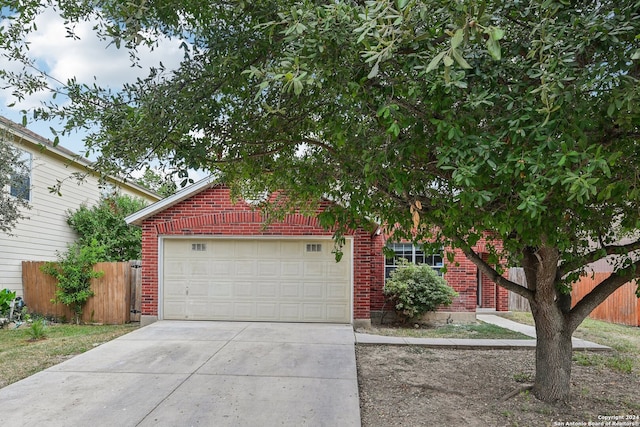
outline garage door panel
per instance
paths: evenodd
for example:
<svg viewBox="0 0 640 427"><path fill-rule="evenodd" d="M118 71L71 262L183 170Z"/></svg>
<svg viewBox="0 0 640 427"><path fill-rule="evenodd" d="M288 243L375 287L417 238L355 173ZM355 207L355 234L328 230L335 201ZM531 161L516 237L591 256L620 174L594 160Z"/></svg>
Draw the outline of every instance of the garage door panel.
<svg viewBox="0 0 640 427"><path fill-rule="evenodd" d="M215 297L219 297L230 298L234 296L234 286L232 282L215 282L207 285L209 290L208 296Z"/></svg>
<svg viewBox="0 0 640 427"><path fill-rule="evenodd" d="M327 293L326 297L329 299L336 299L343 300L348 299L349 295L349 290L339 284L329 283L326 285Z"/></svg>
<svg viewBox="0 0 640 427"><path fill-rule="evenodd" d="M179 276L183 276L187 274L188 269L188 265L185 261L185 259L179 259L174 258L174 259L164 259L165 276L170 275Z"/></svg>
<svg viewBox="0 0 640 427"><path fill-rule="evenodd" d="M311 322L318 322L323 321L325 312L325 308L323 304L319 303L302 303L303 317L304 321Z"/></svg>
<svg viewBox="0 0 640 427"><path fill-rule="evenodd" d="M314 283L304 282L303 285L304 294L302 295L307 299L322 299L324 296L324 287L322 283Z"/></svg>
<svg viewBox="0 0 640 427"><path fill-rule="evenodd" d="M351 313L351 262L350 247L346 246L343 260L337 265L334 255L329 252L333 244L327 240L311 239L168 239L164 240L163 263L163 318L171 319L314 322L349 322Z"/></svg>
<svg viewBox="0 0 640 427"><path fill-rule="evenodd" d="M276 240L266 241L266 240L260 243L257 247L257 258L268 257L273 257L274 254L280 253L281 249L281 242Z"/></svg>
<svg viewBox="0 0 640 427"><path fill-rule="evenodd" d="M349 309L348 305L344 304L327 304L326 309L326 315L327 321L332 322L340 322L344 317L349 315Z"/></svg>
<svg viewBox="0 0 640 427"><path fill-rule="evenodd" d="M293 283L285 283L280 285L280 298L285 299L292 298L297 299L301 297L301 290L299 284Z"/></svg>
<svg viewBox="0 0 640 427"><path fill-rule="evenodd" d="M266 298L270 299L277 300L279 296L278 293L279 283L275 282L267 283L269 282L261 282L256 284L257 296L259 298Z"/></svg>
<svg viewBox="0 0 640 427"><path fill-rule="evenodd" d="M280 276L288 278L298 278L302 276L303 270L303 263L300 261L282 261L280 264Z"/></svg>
<svg viewBox="0 0 640 427"><path fill-rule="evenodd" d="M196 301L190 300L186 307L187 312L186 317L195 320L206 319L209 315L209 309L210 311L209 304L205 301Z"/></svg>
<svg viewBox="0 0 640 427"><path fill-rule="evenodd" d="M253 240L240 240L234 242L235 251L231 253L233 253L236 259L249 259L253 260L258 257L257 246Z"/></svg>
<svg viewBox="0 0 640 427"><path fill-rule="evenodd" d="M328 262L316 261L304 261L304 271L303 276L306 278L323 278L326 273L325 267Z"/></svg>
<svg viewBox="0 0 640 427"><path fill-rule="evenodd" d="M213 302L209 301L208 304L208 319L229 320L233 319L234 305L226 302ZM206 318L201 320L207 320Z"/></svg>
<svg viewBox="0 0 640 427"><path fill-rule="evenodd" d="M348 264L337 263L327 263L326 268L327 266L327 273L326 277L334 279L344 279L349 277L350 273L350 269Z"/></svg>
<svg viewBox="0 0 640 427"><path fill-rule="evenodd" d="M228 262L233 263L235 272L235 277L250 277L255 278L258 272L256 263L257 264L255 260L231 260Z"/></svg>
<svg viewBox="0 0 640 427"><path fill-rule="evenodd" d="M174 320L185 319L187 311L186 308L186 302L184 299L180 301L170 300L165 300L163 305L164 309L164 315L165 319Z"/></svg>
<svg viewBox="0 0 640 427"><path fill-rule="evenodd" d="M211 272L214 277L219 277L230 276L232 272L233 264L227 260L209 260Z"/></svg>
<svg viewBox="0 0 640 427"><path fill-rule="evenodd" d="M256 304L256 319L263 321L279 321L278 310L278 302L260 302Z"/></svg>
<svg viewBox="0 0 640 427"><path fill-rule="evenodd" d="M238 320L243 319L252 319L255 315L255 303L247 302L238 302L233 304L233 318Z"/></svg>
<svg viewBox="0 0 640 427"><path fill-rule="evenodd" d="M304 246L298 241L280 241L280 249L279 254L282 259L298 259L302 257L304 253Z"/></svg>
<svg viewBox="0 0 640 427"><path fill-rule="evenodd" d="M193 280L192 278L186 286L187 290L187 295L191 297L200 297L205 298L209 296L211 286L208 280Z"/></svg>
<svg viewBox="0 0 640 427"><path fill-rule="evenodd" d="M198 276L207 277L211 275L210 268L210 262L207 260L191 260L189 263L189 269L191 276Z"/></svg>
<svg viewBox="0 0 640 427"><path fill-rule="evenodd" d="M255 288L255 283L251 282L245 282L237 281L233 283L233 297L248 298L252 297L256 295Z"/></svg>
<svg viewBox="0 0 640 427"><path fill-rule="evenodd" d="M258 261L257 265L258 271L258 275L261 277L272 277L276 278L280 276L280 263L276 260L265 260L263 261Z"/></svg>
<svg viewBox="0 0 640 427"><path fill-rule="evenodd" d="M298 321L301 317L301 310L299 304L293 304L281 303L279 309L280 307L280 321Z"/></svg>

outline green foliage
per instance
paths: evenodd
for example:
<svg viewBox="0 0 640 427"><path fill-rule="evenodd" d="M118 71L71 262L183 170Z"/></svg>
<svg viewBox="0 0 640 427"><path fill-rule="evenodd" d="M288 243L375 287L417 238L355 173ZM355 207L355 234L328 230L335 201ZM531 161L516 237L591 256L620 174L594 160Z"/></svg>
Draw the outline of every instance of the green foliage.
<svg viewBox="0 0 640 427"><path fill-rule="evenodd" d="M7 289L0 290L0 317L6 317L9 315L11 302L16 298L16 293L11 291Z"/></svg>
<svg viewBox="0 0 640 427"><path fill-rule="evenodd" d="M440 306L449 306L458 294L428 265L424 264L420 265L411 264L406 261L391 273L391 277L385 283L384 293L393 304L397 312L407 319L418 319L424 314L430 311L434 311Z"/></svg>
<svg viewBox="0 0 640 427"><path fill-rule="evenodd" d="M127 225L123 218L143 208L146 204L142 200L125 195L114 195L101 200L99 204L91 207L83 206L69 215L67 222L79 235L78 243L82 246L89 246L94 239L104 250L104 256L97 261L113 262L140 259L141 255L141 231L139 227Z"/></svg>
<svg viewBox="0 0 640 427"><path fill-rule="evenodd" d="M106 249L94 239L86 246L75 244L71 245L65 254L58 253L58 262L48 262L41 267L42 271L58 279L57 288L53 302L65 304L71 308L75 316L75 321L78 325L83 313L83 308L87 301L94 293L91 289L91 279L100 277L105 273L93 270L94 265L104 259Z"/></svg>
<svg viewBox="0 0 640 427"><path fill-rule="evenodd" d="M164 176L151 168L147 167L144 172L143 176L136 181L136 183L156 193L165 198L170 196L176 192L177 186L175 182L171 180L171 175L168 176Z"/></svg>
<svg viewBox="0 0 640 427"><path fill-rule="evenodd" d="M90 20L99 35L137 56L136 48L166 38L183 40L184 60L175 71L161 65L150 70L148 75L117 90L73 79L61 87L49 88L52 78L40 72L28 54L28 39L37 29L34 17L51 9L45 0L6 0L0 12L5 26L0 34L0 49L7 58L26 63L24 67L0 70L0 77L18 100L39 90L68 96L69 102L47 104L33 113L37 119L66 119L65 132L97 122L100 130L86 140L89 149L102 154L95 164L106 172L129 171L152 159L176 173L186 184L189 169L208 170L230 185L252 187L251 194L284 189L291 202L280 205L285 210L324 198L340 202L330 207L323 220L338 235L372 220L395 226L394 237L458 247L489 276L498 278L508 263L522 263L528 273L526 287L501 279L500 284L528 297L538 321L564 323L544 326L544 330L572 332L595 307L623 283L640 276L640 239L633 232L640 228L640 11L636 0L506 2L495 0L401 0L309 2L262 0L229 3L170 0L163 2L57 2L71 36L78 21ZM566 292L587 266L610 255L614 274L575 305ZM490 263L473 251L474 245L487 236ZM568 383L551 389L568 391Z"/></svg>
<svg viewBox="0 0 640 427"><path fill-rule="evenodd" d="M30 325L27 332L31 340L38 340L46 338L46 325L44 320L34 320Z"/></svg>

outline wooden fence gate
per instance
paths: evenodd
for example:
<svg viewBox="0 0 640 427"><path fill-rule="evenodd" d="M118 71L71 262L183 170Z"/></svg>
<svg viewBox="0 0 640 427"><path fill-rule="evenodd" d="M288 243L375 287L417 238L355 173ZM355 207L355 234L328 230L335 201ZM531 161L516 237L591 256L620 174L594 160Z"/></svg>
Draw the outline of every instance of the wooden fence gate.
<svg viewBox="0 0 640 427"><path fill-rule="evenodd" d="M140 296L141 286L141 261L135 261L125 262L97 263L94 267L94 271L104 271L104 276L91 280L91 287L95 295L89 299L84 307L82 321L88 323L121 324L140 320L141 300ZM22 278L24 293L24 299L30 312L57 318L72 319L74 315L67 306L50 302L55 296L57 282L55 278L42 272L39 268L46 262L22 261Z"/></svg>

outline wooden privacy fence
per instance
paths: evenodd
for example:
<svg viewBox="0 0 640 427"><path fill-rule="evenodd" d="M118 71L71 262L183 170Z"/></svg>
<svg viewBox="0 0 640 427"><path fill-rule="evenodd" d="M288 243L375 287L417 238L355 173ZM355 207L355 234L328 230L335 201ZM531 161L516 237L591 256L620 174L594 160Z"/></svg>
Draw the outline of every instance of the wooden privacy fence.
<svg viewBox="0 0 640 427"><path fill-rule="evenodd" d="M640 326L640 299L636 297L637 282L631 281L619 288L592 312L589 317L595 319L621 324L633 326ZM580 282L574 285L572 291L572 301L573 305L579 301L595 287L599 283L608 277L612 273L606 272L598 272L593 275L589 275L581 278ZM526 299L510 291L509 309L515 311L530 311L529 303ZM509 279L520 284L526 284L526 280L522 268L513 268L509 270Z"/></svg>
<svg viewBox="0 0 640 427"><path fill-rule="evenodd" d="M121 324L140 320L140 294L141 284L140 261L97 263L94 267L94 271L104 271L104 276L91 280L91 288L96 294L89 299L84 307L82 321L88 323ZM39 268L46 262L22 261L22 277L24 293L24 299L30 312L69 320L73 319L73 313L68 307L60 303L56 304L51 302L55 295L57 282L55 278L42 272Z"/></svg>

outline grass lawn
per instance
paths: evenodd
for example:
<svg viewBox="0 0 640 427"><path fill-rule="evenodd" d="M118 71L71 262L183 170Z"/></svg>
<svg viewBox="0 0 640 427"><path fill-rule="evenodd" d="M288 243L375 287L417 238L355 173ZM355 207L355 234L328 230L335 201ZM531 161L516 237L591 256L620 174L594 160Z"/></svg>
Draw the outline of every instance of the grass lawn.
<svg viewBox="0 0 640 427"><path fill-rule="evenodd" d="M625 326L587 318L576 330L574 337L583 339L611 347L615 351L611 353L596 353L582 352L574 353L574 360L579 364L587 366L605 366L625 372L640 372L640 327ZM531 313L527 312L513 312L502 316L523 324L534 325Z"/></svg>
<svg viewBox="0 0 640 427"><path fill-rule="evenodd" d="M54 324L47 325L44 330L45 338L38 340L31 340L29 326L25 324L16 330L0 329L0 387L3 387L63 361L70 357L84 352L96 346L137 329L138 324L116 325L88 325Z"/></svg>
<svg viewBox="0 0 640 427"><path fill-rule="evenodd" d="M380 335L409 337L420 338L449 338L472 339L533 339L523 334L496 326L488 323L479 322L475 324L461 325L451 324L433 327L424 326L416 327L387 326L387 325L373 327L369 330L362 332Z"/></svg>

